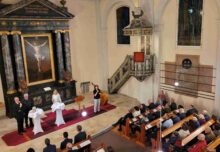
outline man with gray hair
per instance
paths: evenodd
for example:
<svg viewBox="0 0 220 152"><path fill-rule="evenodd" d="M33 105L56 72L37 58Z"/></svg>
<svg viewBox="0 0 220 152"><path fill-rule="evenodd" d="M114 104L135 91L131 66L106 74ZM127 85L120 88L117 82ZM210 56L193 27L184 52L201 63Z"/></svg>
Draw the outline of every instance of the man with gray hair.
<svg viewBox="0 0 220 152"><path fill-rule="evenodd" d="M20 135L24 133L25 131L23 127L24 115L24 110L23 105L20 101L18 97L14 97L14 103L15 101L14 108L14 115L17 122L18 134Z"/></svg>
<svg viewBox="0 0 220 152"><path fill-rule="evenodd" d="M28 114L31 109L32 111L33 104L31 100L30 101L28 93L25 93L23 96L23 101L22 102L24 106L24 117L26 128L33 127L33 123L32 119L33 118L28 118ZM29 123L28 124L28 119L29 119Z"/></svg>

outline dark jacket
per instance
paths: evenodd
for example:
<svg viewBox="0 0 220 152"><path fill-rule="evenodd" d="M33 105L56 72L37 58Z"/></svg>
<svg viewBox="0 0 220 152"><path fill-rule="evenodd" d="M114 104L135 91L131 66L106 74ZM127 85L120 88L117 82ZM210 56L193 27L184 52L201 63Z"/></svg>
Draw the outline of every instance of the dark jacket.
<svg viewBox="0 0 220 152"><path fill-rule="evenodd" d="M170 106L171 110L172 111L177 109L177 104L174 102L172 102Z"/></svg>
<svg viewBox="0 0 220 152"><path fill-rule="evenodd" d="M67 138L63 140L60 145L60 149L62 150L66 148L67 143L72 143L72 139L69 139Z"/></svg>
<svg viewBox="0 0 220 152"><path fill-rule="evenodd" d="M172 118L174 124L180 121L181 120L179 116L175 116L177 117Z"/></svg>
<svg viewBox="0 0 220 152"><path fill-rule="evenodd" d="M76 136L75 134L74 140L74 144L75 144L86 139L87 137L86 133L84 130L83 132L79 132Z"/></svg>
<svg viewBox="0 0 220 152"><path fill-rule="evenodd" d="M43 152L56 152L56 146L54 145L50 145L52 144L48 145L43 149Z"/></svg>
<svg viewBox="0 0 220 152"><path fill-rule="evenodd" d="M15 118L19 120L24 118L24 106L23 104L21 108L20 105L21 104L16 104L15 102L14 107L14 114Z"/></svg>
<svg viewBox="0 0 220 152"><path fill-rule="evenodd" d="M186 118L186 113L182 113L180 114L179 115L179 116L181 120L185 118Z"/></svg>
<svg viewBox="0 0 220 152"><path fill-rule="evenodd" d="M186 116L190 116L190 115L195 113L198 114L198 110L197 109L193 107L194 108L192 108L188 110L187 109Z"/></svg>
<svg viewBox="0 0 220 152"><path fill-rule="evenodd" d="M33 105L32 101L30 99L28 100L23 99L22 102L22 103L24 107L24 112L27 113L32 109Z"/></svg>

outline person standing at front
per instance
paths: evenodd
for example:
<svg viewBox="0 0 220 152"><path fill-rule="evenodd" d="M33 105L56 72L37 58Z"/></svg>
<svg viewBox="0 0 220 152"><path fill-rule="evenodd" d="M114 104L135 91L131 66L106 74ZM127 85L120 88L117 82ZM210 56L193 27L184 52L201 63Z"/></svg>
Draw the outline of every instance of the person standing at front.
<svg viewBox="0 0 220 152"><path fill-rule="evenodd" d="M94 97L94 113L96 113L100 111L100 94L101 92L98 86L99 85L95 85L93 93Z"/></svg>
<svg viewBox="0 0 220 152"><path fill-rule="evenodd" d="M24 133L25 132L23 124L24 122L24 109L23 105L19 99L20 98L16 97L14 99L15 103L14 106L14 110L15 118L17 122L18 134L20 135Z"/></svg>
<svg viewBox="0 0 220 152"><path fill-rule="evenodd" d="M26 128L33 127L34 126L33 123L32 119L33 118L28 118L29 111L31 111L33 106L33 104L31 100L30 101L28 93L25 93L23 96L24 98L22 102L24 106L24 116ZM29 123L28 124L28 119L29 119Z"/></svg>
<svg viewBox="0 0 220 152"><path fill-rule="evenodd" d="M56 112L56 119L55 123L58 127L59 126L63 124L65 124L65 123L62 112L63 109L64 111L65 105L62 101L60 95L56 89L53 91L52 99L53 105L51 106L52 110L52 112Z"/></svg>

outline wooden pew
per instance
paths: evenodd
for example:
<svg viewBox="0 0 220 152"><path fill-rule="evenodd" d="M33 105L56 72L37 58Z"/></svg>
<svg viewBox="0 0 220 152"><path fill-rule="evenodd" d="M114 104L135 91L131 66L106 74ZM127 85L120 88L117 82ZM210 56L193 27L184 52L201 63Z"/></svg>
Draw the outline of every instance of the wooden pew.
<svg viewBox="0 0 220 152"><path fill-rule="evenodd" d="M141 126L141 132L139 133L137 133L136 143L144 147L146 142L146 140L145 131L155 126L160 122L164 121L164 117L163 119L164 116L161 117L163 118L158 118L145 125L143 123ZM171 112L167 114L169 118L170 117L173 115L174 111Z"/></svg>
<svg viewBox="0 0 220 152"><path fill-rule="evenodd" d="M182 146L184 146L188 143L193 139L199 135L201 133L208 127L214 124L216 122L212 119L208 121L204 124L194 131L189 135L183 139L182 138L181 145Z"/></svg>
<svg viewBox="0 0 220 152"><path fill-rule="evenodd" d="M123 136L127 139L130 139L130 136L129 135L131 131L130 126L130 122L131 124L129 117L128 119L127 117L125 126L122 126L122 132Z"/></svg>
<svg viewBox="0 0 220 152"><path fill-rule="evenodd" d="M216 147L220 145L220 136L219 136L217 137L216 138L216 139L210 143L209 143L207 147L207 151L215 151Z"/></svg>
<svg viewBox="0 0 220 152"><path fill-rule="evenodd" d="M176 110L175 110L173 111L172 111L169 113L163 115L162 118L158 118L152 121L145 126L145 130L147 130L155 126L160 122L163 122L164 120L164 116L166 115L170 118L174 113Z"/></svg>
<svg viewBox="0 0 220 152"><path fill-rule="evenodd" d="M79 150L79 151L84 148L87 147L89 148L86 148L86 152L90 152L91 146L91 141L88 137L88 139L86 139L73 145L73 148L75 148ZM59 152L68 152L68 150L66 149L64 150L59 150Z"/></svg>
<svg viewBox="0 0 220 152"><path fill-rule="evenodd" d="M164 138L165 137L174 131L180 128L181 126L182 128L182 125L186 122L187 122L193 118L193 115L191 115L178 122L171 127L166 129L163 131L162 130L161 137Z"/></svg>
<svg viewBox="0 0 220 152"><path fill-rule="evenodd" d="M105 146L106 145L102 144L92 152L106 152L105 147Z"/></svg>
<svg viewBox="0 0 220 152"><path fill-rule="evenodd" d="M156 149L160 147L161 143L161 139L165 137L178 129L181 128L184 123L187 122L193 118L193 115L191 115L187 117L178 122L171 127L164 130L162 132L158 131L157 136L156 145Z"/></svg>
<svg viewBox="0 0 220 152"><path fill-rule="evenodd" d="M145 128L145 124L141 124L141 131L137 133L136 143L143 147L147 146L146 145L145 143L146 143Z"/></svg>

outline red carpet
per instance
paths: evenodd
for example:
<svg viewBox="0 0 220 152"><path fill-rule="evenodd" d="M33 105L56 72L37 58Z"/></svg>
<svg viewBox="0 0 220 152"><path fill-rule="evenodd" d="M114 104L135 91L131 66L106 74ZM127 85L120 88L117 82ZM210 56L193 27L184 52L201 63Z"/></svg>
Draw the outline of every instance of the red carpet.
<svg viewBox="0 0 220 152"><path fill-rule="evenodd" d="M9 146L15 146L25 142L39 137L57 130L61 129L79 122L95 116L106 112L116 108L116 106L109 104L105 104L107 105L101 106L101 111L97 114L96 115L93 111L93 106L89 107L86 108L85 111L86 109L88 115L86 117L82 117L78 111L79 110L70 109L72 110L63 110L63 114L66 124L62 125L58 127L54 124L55 120L55 113L51 112L46 114L47 116L47 117L43 119L42 126L42 127L44 131L43 133L39 133L35 135L34 134L32 131L32 128L27 128L25 134L21 135L18 135L17 131L14 131L10 133L8 133L3 136L2 137L3 141Z"/></svg>

